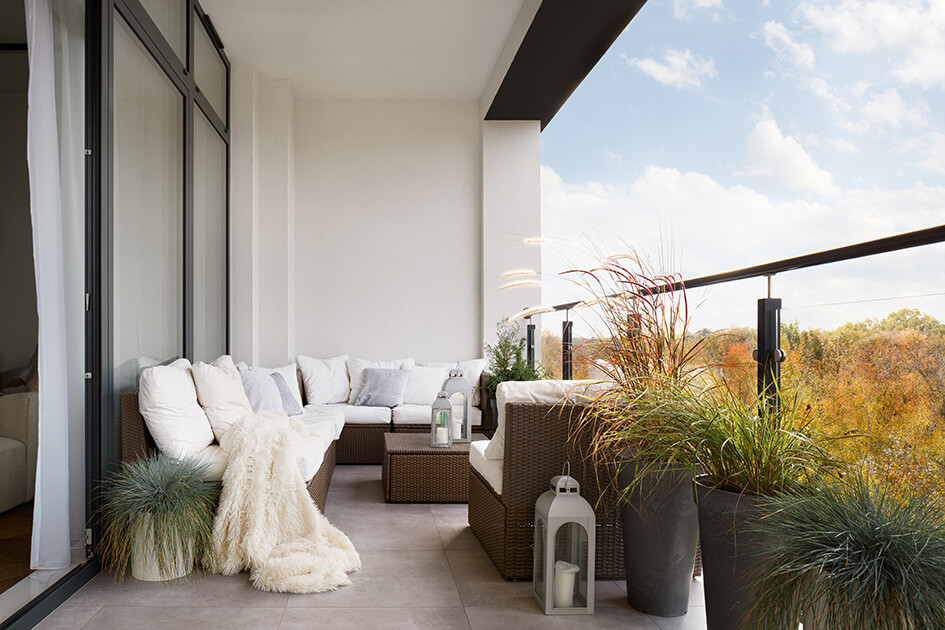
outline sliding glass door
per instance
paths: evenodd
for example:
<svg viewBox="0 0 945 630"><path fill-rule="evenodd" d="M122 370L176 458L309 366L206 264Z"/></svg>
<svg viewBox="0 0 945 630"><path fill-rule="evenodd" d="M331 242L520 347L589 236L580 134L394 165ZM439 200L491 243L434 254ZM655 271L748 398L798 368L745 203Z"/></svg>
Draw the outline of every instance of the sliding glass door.
<svg viewBox="0 0 945 630"><path fill-rule="evenodd" d="M184 138L184 96L164 73L122 17L116 13L113 18L114 65L113 140L113 205L112 209L114 381L116 392L134 390L141 369L177 358L183 354L184 313L183 308Z"/></svg>

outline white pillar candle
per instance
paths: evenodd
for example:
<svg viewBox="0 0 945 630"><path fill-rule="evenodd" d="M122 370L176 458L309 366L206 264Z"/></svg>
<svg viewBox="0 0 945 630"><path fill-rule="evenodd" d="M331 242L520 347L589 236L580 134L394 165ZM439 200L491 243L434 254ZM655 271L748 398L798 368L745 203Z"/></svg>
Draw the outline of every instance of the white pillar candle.
<svg viewBox="0 0 945 630"><path fill-rule="evenodd" d="M438 427L436 430L436 442L439 444L444 444L448 443L449 439L448 427Z"/></svg>
<svg viewBox="0 0 945 630"><path fill-rule="evenodd" d="M558 561L555 563L554 580L554 607L559 608L569 608L573 607L573 602L574 588L576 575L580 570L580 566L564 561Z"/></svg>

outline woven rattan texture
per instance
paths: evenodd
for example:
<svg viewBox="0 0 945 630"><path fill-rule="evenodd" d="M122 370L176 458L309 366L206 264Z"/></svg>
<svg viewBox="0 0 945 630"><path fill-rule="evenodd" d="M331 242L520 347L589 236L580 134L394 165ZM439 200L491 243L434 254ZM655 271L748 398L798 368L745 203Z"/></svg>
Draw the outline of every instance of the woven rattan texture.
<svg viewBox="0 0 945 630"><path fill-rule="evenodd" d="M506 406L505 445L503 468L503 491L500 501L504 509L504 531L501 551L495 550L496 533L483 529L484 519L477 513L481 510L495 513L494 501L486 501L486 492L470 492L469 509L470 524L505 579L530 579L532 574L534 511L536 499L549 488L551 478L561 473L564 462L571 461L571 475L579 481L581 495L594 506L597 518L596 547L596 578L601 579L624 579L622 531L617 506L618 495L609 482L614 476L611 470L596 470L587 458L590 448L590 431L583 431L572 437L571 426L581 418L586 409L584 405L556 405L529 403L514 403Z"/></svg>
<svg viewBox="0 0 945 630"><path fill-rule="evenodd" d="M428 433L392 433L384 436L385 448L382 478L386 501L427 503L450 502L466 502L468 494L469 470L469 443L457 444L448 449L430 447ZM474 436L474 439L484 439L484 436Z"/></svg>
<svg viewBox="0 0 945 630"><path fill-rule="evenodd" d="M383 460L383 436L391 431L389 423L382 424L345 424L338 442L337 460L339 464L381 464Z"/></svg>
<svg viewBox="0 0 945 630"><path fill-rule="evenodd" d="M138 403L138 393L137 391L121 394L121 425L120 430L121 440L121 461L131 461L145 455L153 449L157 448L151 436L147 430L143 417L140 413ZM336 462L337 440L326 451L323 462L317 473L308 483L307 489L315 504L324 512L328 490Z"/></svg>
<svg viewBox="0 0 945 630"><path fill-rule="evenodd" d="M431 430L431 423L426 423L424 424L393 424L393 432L400 434L411 434L424 433L429 435Z"/></svg>

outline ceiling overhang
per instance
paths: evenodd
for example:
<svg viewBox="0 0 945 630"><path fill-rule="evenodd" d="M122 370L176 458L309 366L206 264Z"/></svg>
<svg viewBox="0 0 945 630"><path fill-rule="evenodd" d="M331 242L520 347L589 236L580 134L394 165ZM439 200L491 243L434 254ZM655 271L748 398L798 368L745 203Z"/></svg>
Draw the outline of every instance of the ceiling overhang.
<svg viewBox="0 0 945 630"><path fill-rule="evenodd" d="M544 128L643 6L646 0L595 0L591 3L572 0L543 0L485 116L486 120L539 120Z"/></svg>

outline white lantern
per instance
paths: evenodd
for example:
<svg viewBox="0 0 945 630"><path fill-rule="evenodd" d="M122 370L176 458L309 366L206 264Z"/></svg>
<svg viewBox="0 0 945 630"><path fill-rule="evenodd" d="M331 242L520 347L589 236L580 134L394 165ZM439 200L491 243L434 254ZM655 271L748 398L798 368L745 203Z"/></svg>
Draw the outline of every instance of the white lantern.
<svg viewBox="0 0 945 630"><path fill-rule="evenodd" d="M533 594L545 614L594 614L595 534L596 517L593 508L579 495L579 483L569 475L570 467L568 462L562 474L551 479L551 488L538 498L535 508L534 557L533 574Z"/></svg>
<svg viewBox="0 0 945 630"><path fill-rule="evenodd" d="M436 398L432 405L431 430L431 447L437 447L448 448L452 446L451 428L452 426L452 407L447 393L442 391L438 393Z"/></svg>
<svg viewBox="0 0 945 630"><path fill-rule="evenodd" d="M449 377L443 384L443 390L449 397L453 410L452 442L469 442L471 438L471 420L469 410L470 402L472 398L472 387L465 378L457 363L457 367L450 370Z"/></svg>

